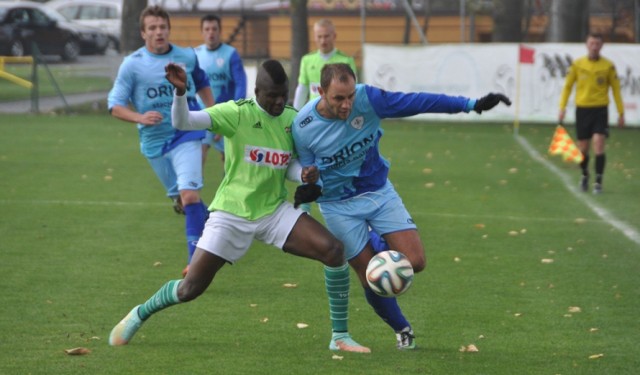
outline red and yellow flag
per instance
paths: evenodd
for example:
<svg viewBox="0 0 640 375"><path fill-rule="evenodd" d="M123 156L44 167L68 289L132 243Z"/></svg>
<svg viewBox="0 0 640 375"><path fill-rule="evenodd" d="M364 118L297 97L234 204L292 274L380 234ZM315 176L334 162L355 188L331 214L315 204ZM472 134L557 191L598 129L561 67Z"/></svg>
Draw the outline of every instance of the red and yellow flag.
<svg viewBox="0 0 640 375"><path fill-rule="evenodd" d="M558 125L552 138L548 152L552 155L562 155L565 162L573 162L577 164L581 163L583 160L583 155L577 147L565 129L562 125Z"/></svg>

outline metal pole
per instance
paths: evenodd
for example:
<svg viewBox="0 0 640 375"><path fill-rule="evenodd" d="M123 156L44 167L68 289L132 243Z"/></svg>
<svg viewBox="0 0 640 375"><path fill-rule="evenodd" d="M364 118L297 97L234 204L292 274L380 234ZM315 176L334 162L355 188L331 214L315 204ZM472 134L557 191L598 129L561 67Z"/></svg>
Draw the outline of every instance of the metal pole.
<svg viewBox="0 0 640 375"><path fill-rule="evenodd" d="M465 43L465 0L460 0L459 5L460 3L460 33L461 43Z"/></svg>

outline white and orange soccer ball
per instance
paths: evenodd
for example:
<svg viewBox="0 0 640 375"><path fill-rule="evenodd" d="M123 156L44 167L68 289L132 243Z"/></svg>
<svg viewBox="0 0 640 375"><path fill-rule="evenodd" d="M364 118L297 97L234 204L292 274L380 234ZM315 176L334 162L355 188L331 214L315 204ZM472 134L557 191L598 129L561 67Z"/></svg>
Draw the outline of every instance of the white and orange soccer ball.
<svg viewBox="0 0 640 375"><path fill-rule="evenodd" d="M401 295L408 290L412 283L414 274L413 268L410 262L406 256L400 252L393 250L387 250L376 254L370 261L366 270L366 279L371 289L377 294L384 297L393 297Z"/></svg>

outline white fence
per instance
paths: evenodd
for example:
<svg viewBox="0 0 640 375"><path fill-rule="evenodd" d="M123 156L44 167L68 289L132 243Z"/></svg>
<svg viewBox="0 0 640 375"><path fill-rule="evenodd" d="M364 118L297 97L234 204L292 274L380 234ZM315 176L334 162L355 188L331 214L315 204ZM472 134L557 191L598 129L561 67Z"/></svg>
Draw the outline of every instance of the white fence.
<svg viewBox="0 0 640 375"><path fill-rule="evenodd" d="M419 115L418 119L464 120L476 116L478 120L499 121L514 121L517 117L522 122L557 123L558 105L566 73L571 61L587 53L585 44L569 44L541 43L522 46L533 50L533 63L519 63L519 44L468 44L413 46L403 47L366 44L364 48L363 73L363 82L392 91L403 91L408 92L423 91L476 98L490 92L501 92L510 97L514 103L511 107L500 106L493 110L479 115ZM628 44L604 44L601 54L615 63L621 83L626 123L630 126L640 126L640 46ZM575 86L568 104L565 122L574 123ZM610 93L609 119L612 124L616 123L618 115Z"/></svg>

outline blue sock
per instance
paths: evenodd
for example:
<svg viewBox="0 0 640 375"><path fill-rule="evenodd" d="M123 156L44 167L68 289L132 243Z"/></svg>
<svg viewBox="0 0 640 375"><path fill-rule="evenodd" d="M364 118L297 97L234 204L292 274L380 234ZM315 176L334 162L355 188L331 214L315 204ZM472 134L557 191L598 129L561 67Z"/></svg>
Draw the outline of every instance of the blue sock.
<svg viewBox="0 0 640 375"><path fill-rule="evenodd" d="M185 231L188 250L188 264L190 262L196 247L197 242L202 233L208 212L202 202L197 202L199 203L189 204L184 206L185 217Z"/></svg>
<svg viewBox="0 0 640 375"><path fill-rule="evenodd" d="M381 317L383 321L393 328L396 333L407 327L411 326L402 313L398 304L396 298L381 297L374 292L369 288L365 288L365 296L367 301L373 308L377 315Z"/></svg>

